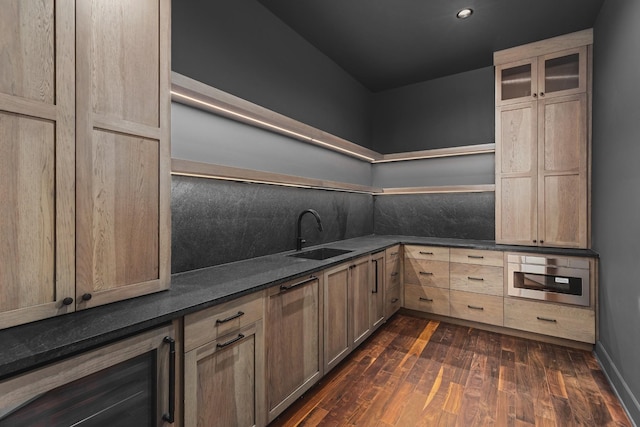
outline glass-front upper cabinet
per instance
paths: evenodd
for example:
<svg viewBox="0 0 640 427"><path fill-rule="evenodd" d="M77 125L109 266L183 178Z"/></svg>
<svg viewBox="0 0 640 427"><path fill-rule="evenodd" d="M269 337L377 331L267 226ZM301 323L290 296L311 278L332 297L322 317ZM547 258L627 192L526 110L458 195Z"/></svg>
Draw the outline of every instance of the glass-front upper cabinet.
<svg viewBox="0 0 640 427"><path fill-rule="evenodd" d="M496 67L496 105L505 105L557 96L561 96L585 92L587 85L587 47L580 47L515 62L500 65Z"/></svg>

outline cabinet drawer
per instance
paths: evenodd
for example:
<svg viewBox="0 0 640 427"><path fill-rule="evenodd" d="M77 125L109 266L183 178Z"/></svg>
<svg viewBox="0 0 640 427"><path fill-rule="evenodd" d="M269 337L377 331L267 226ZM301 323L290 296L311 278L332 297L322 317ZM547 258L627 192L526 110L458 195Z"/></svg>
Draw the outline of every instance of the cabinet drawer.
<svg viewBox="0 0 640 427"><path fill-rule="evenodd" d="M443 247L421 246L408 245L404 247L405 258L420 259L436 261L449 261L449 248Z"/></svg>
<svg viewBox="0 0 640 427"><path fill-rule="evenodd" d="M429 261L417 259L407 258L405 264L405 269L404 280L406 284L429 286L444 288L449 288L449 263L442 261Z"/></svg>
<svg viewBox="0 0 640 427"><path fill-rule="evenodd" d="M450 262L463 263L503 267L504 263L504 253L500 251L496 251L478 250L468 249L452 248L450 251Z"/></svg>
<svg viewBox="0 0 640 427"><path fill-rule="evenodd" d="M565 305L505 298L504 303L504 326L508 327L582 342L595 343L595 311L588 309L584 309Z"/></svg>
<svg viewBox="0 0 640 427"><path fill-rule="evenodd" d="M474 293L450 290L450 315L453 317L479 322L501 326L503 325L503 298L499 296L485 295L481 295Z"/></svg>
<svg viewBox="0 0 640 427"><path fill-rule="evenodd" d="M393 262L397 261L401 259L401 249L399 245L398 245L385 249L385 258L387 263Z"/></svg>
<svg viewBox="0 0 640 427"><path fill-rule="evenodd" d="M385 272L386 276L385 285L385 289L389 289L400 285L400 279L401 275L400 262L386 262L386 268Z"/></svg>
<svg viewBox="0 0 640 427"><path fill-rule="evenodd" d="M450 288L457 290L476 293L500 296L504 295L503 272L503 267L488 266L472 264L450 263Z"/></svg>
<svg viewBox="0 0 640 427"><path fill-rule="evenodd" d="M386 318L387 318L396 312L401 306L401 299L400 286L395 286L385 292L385 302L384 313Z"/></svg>
<svg viewBox="0 0 640 427"><path fill-rule="evenodd" d="M261 292L257 292L238 299L185 316L185 352L193 349L214 340L220 336L230 333L263 318L263 301Z"/></svg>
<svg viewBox="0 0 640 427"><path fill-rule="evenodd" d="M412 285L404 285L405 297L405 307L410 309L448 316L450 312L449 303L449 290L435 287Z"/></svg>

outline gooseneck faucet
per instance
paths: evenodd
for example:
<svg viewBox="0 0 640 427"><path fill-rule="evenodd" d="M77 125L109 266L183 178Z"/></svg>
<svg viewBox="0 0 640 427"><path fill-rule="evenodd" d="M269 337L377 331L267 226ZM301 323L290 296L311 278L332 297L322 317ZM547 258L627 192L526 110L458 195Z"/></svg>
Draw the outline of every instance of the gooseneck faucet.
<svg viewBox="0 0 640 427"><path fill-rule="evenodd" d="M299 251L302 249L302 244L306 242L301 235L301 221L303 217L306 213L311 213L315 218L317 222L319 231L323 230L320 216L319 216L318 212L312 209L306 209L300 213L297 223L297 229L296 250Z"/></svg>

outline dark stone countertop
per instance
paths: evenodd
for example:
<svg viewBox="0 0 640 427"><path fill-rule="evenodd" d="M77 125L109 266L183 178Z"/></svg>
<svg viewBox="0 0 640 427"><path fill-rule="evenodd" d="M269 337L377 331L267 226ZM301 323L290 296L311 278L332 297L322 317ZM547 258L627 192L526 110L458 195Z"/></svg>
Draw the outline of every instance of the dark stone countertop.
<svg viewBox="0 0 640 427"><path fill-rule="evenodd" d="M596 253L590 250L543 248L497 245L491 241L482 241L406 236L371 235L327 244L321 246L353 250L352 252L321 261L309 260L286 256L294 251L260 257L173 275L170 290L97 307L6 329L0 331L0 379L109 343L160 325L190 313L293 279L307 275L370 253L377 252L398 243L443 246L491 250L528 252L561 255L599 257Z"/></svg>

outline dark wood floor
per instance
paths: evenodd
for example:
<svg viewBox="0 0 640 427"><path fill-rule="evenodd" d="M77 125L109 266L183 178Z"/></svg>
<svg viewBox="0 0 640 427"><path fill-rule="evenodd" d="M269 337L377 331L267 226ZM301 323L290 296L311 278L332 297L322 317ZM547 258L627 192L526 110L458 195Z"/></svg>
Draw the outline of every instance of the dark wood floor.
<svg viewBox="0 0 640 427"><path fill-rule="evenodd" d="M400 426L632 426L592 354L584 351L398 314L394 317L276 420L270 426Z"/></svg>

